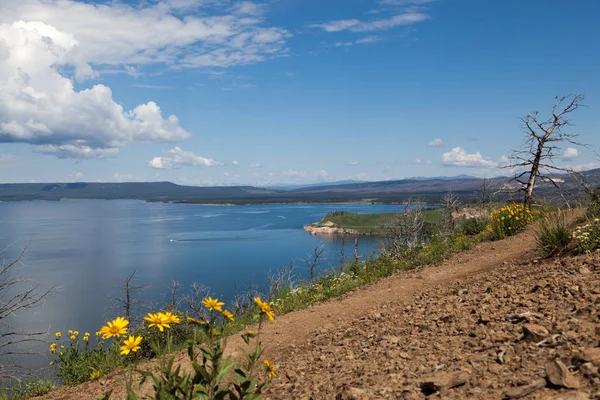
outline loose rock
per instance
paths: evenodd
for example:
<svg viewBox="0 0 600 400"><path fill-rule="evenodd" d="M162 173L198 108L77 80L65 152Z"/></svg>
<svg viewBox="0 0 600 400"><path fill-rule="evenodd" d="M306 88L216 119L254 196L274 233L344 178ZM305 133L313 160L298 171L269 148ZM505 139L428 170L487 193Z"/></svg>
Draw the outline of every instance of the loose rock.
<svg viewBox="0 0 600 400"><path fill-rule="evenodd" d="M424 394L429 395L438 392L445 393L449 389L460 386L464 385L468 381L469 377L468 373L461 371L450 373L439 373L430 378L426 380L421 384L421 388Z"/></svg>
<svg viewBox="0 0 600 400"><path fill-rule="evenodd" d="M570 389L578 389L580 386L578 379L572 375L562 361L557 359L549 362L545 365L546 374L548 379L553 385L563 387Z"/></svg>
<svg viewBox="0 0 600 400"><path fill-rule="evenodd" d="M517 399L528 395L536 391L545 387L547 382L543 379L539 379L527 385L517 387L513 388L507 390L504 395L504 399Z"/></svg>

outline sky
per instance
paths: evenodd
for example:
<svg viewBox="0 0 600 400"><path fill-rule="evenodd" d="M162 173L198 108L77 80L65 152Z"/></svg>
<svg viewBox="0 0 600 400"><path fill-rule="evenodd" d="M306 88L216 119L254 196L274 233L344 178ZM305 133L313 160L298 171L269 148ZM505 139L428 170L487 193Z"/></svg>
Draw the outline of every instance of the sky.
<svg viewBox="0 0 600 400"><path fill-rule="evenodd" d="M422 176L504 176L507 170L498 168L526 138L519 118L536 109L543 118L549 116L557 95L584 94L586 104L572 113L569 131L589 147L561 146L556 164L581 169L600 168L600 118L600 50L600 0L585 0L163 0L79 1L70 0L0 0L0 182L79 182L169 181L186 185L256 185L297 184L346 180L386 180Z"/></svg>

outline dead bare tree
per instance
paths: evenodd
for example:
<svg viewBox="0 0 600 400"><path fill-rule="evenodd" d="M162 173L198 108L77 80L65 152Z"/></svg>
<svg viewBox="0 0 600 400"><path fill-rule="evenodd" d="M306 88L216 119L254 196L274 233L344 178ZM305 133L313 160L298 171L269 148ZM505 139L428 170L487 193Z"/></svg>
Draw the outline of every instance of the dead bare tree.
<svg viewBox="0 0 600 400"><path fill-rule="evenodd" d="M179 281L173 280L171 286L170 285L171 296L171 300L168 306L169 308L173 310L177 310L179 306L179 304L184 300L182 299L177 299L177 294L178 290L182 287Z"/></svg>
<svg viewBox="0 0 600 400"><path fill-rule="evenodd" d="M346 264L346 260L345 247L346 240L345 235L342 235L341 240L342 240L340 248L339 271L339 273L343 272L344 265Z"/></svg>
<svg viewBox="0 0 600 400"><path fill-rule="evenodd" d="M313 249L312 253L310 253L306 259L302 260L306 265L308 270L311 284L314 283L315 274L315 270L319 263L319 260L323 254L326 248L325 244L320 244Z"/></svg>
<svg viewBox="0 0 600 400"><path fill-rule="evenodd" d="M117 304L116 309L123 310L125 315L126 319L131 320L131 311L134 305L140 303L131 295L149 287L146 285L136 285L132 284L132 280L133 280L136 274L136 270L134 269L131 275L126 278L122 281L123 287L120 289L123 293L123 297L111 297L109 298Z"/></svg>
<svg viewBox="0 0 600 400"><path fill-rule="evenodd" d="M275 295L285 289L290 289L294 287L295 283L295 272L296 266L293 260L289 265L285 267L279 268L274 272L269 272L267 279L267 300L271 301Z"/></svg>
<svg viewBox="0 0 600 400"><path fill-rule="evenodd" d="M0 382L18 381L27 373L27 369L19 365L6 362L12 356L37 354L37 352L24 349L29 342L42 342L42 336L48 332L30 332L14 326L10 323L11 317L18 316L20 312L26 311L40 306L50 294L55 293L56 287L43 290L39 284L32 283L26 278L22 276L15 276L14 272L22 264L22 260L28 246L25 246L19 254L9 262L2 262L0 269ZM5 254L12 245L0 250L0 257Z"/></svg>
<svg viewBox="0 0 600 400"><path fill-rule="evenodd" d="M211 292L209 287L195 282L194 281L191 285L190 293L184 297L183 301L188 307L196 318L202 318L206 317L206 310L202 304L202 300L210 295ZM237 287L235 291L237 297Z"/></svg>
<svg viewBox="0 0 600 400"><path fill-rule="evenodd" d="M457 195L456 195L450 190L441 198L441 208L443 219L443 226L444 234L449 235L454 231L455 227L455 214L459 209L461 203Z"/></svg>
<svg viewBox="0 0 600 400"><path fill-rule="evenodd" d="M481 182L479 193L479 200L482 208L485 208L492 202L499 191L499 185L497 180L487 178L483 178Z"/></svg>
<svg viewBox="0 0 600 400"><path fill-rule="evenodd" d="M402 203L402 212L385 224L383 228L385 239L384 247L391 248L398 244L407 246L411 248L423 242L425 233L425 224L423 216L424 206L417 201L409 199Z"/></svg>
<svg viewBox="0 0 600 400"><path fill-rule="evenodd" d="M526 140L520 149L514 150L510 158L510 162L504 167L519 170L512 180L518 182L521 186L520 190L524 192L523 202L526 207L530 208L537 178L550 183L560 190L558 182L549 175L554 171L572 173L572 168L557 166L554 161L559 156L560 144L568 143L579 146L584 146L575 140L578 135L562 131L566 127L571 126L569 114L581 107L584 95L569 95L556 98L557 102L553 106L551 116L546 119L540 118L538 111L531 112L521 119L525 127Z"/></svg>

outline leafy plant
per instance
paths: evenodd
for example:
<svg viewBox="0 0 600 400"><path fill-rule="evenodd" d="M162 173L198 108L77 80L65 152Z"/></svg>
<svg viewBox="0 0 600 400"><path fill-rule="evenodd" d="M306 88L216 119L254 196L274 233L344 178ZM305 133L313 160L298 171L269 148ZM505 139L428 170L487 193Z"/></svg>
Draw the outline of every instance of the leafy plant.
<svg viewBox="0 0 600 400"><path fill-rule="evenodd" d="M493 210L490 216L490 222L486 229L487 232L493 240L499 240L519 233L524 230L527 225L533 221L533 216L530 210L521 204L512 203L513 204Z"/></svg>
<svg viewBox="0 0 600 400"><path fill-rule="evenodd" d="M0 392L0 400L19 400L27 398L41 396L48 393L56 388L55 384L52 380L46 379L32 379L26 382L21 382L12 387L8 393Z"/></svg>
<svg viewBox="0 0 600 400"><path fill-rule="evenodd" d="M589 253L600 248L600 218L596 218L589 222L584 225L577 227L573 233L572 237L577 241L577 245L574 251L576 254Z"/></svg>
<svg viewBox="0 0 600 400"><path fill-rule="evenodd" d="M165 358L170 349L171 339L170 333L171 323L180 323L174 319L169 321L166 313L148 314L145 320L149 322L148 327L157 330L166 335L167 348L162 347L159 340L153 340L151 345L155 353L161 355L158 367L159 373L144 371L136 371L143 376L140 385L148 379L153 383L154 399L258 399L269 381L258 379L255 373L256 368L263 351L259 338L263 320L274 320L274 314L269 304L257 297L253 300L258 308L258 335L251 330L241 335L248 347L254 339L254 348L245 355L245 361L241 365L232 361L230 357L225 357L225 341L224 328L235 319L230 312L222 309L223 303L216 299L208 297L203 300L203 305L209 310L209 317L207 321L189 317L188 320L201 329L195 331L188 345L188 353L192 366L192 372L182 371L181 366L175 366L175 355ZM133 386L132 369L126 384L127 398L132 400L138 398ZM264 373L267 378L277 376L273 366L268 360L264 360ZM207 338L206 343L201 344L198 350L198 339L200 331ZM231 380L230 372L233 372L235 380Z"/></svg>
<svg viewBox="0 0 600 400"><path fill-rule="evenodd" d="M572 240L572 235L567 225L565 215L560 211L547 214L541 218L539 227L536 231L536 240L538 248L542 250L546 256L552 256L560 253L564 251Z"/></svg>
<svg viewBox="0 0 600 400"><path fill-rule="evenodd" d="M475 236L479 234L485 230L489 222L489 217L485 216L480 217L464 218L459 219L459 226L460 230L464 235L471 236Z"/></svg>

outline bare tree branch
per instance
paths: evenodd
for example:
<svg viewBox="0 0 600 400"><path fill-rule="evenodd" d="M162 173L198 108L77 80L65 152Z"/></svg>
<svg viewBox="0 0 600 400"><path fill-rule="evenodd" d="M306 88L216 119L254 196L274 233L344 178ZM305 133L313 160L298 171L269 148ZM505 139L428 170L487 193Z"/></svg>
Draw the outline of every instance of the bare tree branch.
<svg viewBox="0 0 600 400"><path fill-rule="evenodd" d="M587 146L577 141L578 134L563 132L563 128L571 125L568 115L582 106L584 95L567 95L558 98L552 109L552 116L545 120L541 120L537 111L531 112L521 119L525 129L526 139L520 149L514 150L510 158L511 162L502 168L520 169L525 167L524 171L517 172L512 180L522 185L519 189L525 193L523 201L526 207L530 208L537 178L553 184L556 188L561 189L556 180L549 175L552 171L558 171L572 173L572 169L555 165L554 160L559 157L560 143L568 143L579 146ZM520 180L527 175L527 181ZM552 145L557 142L559 145Z"/></svg>

